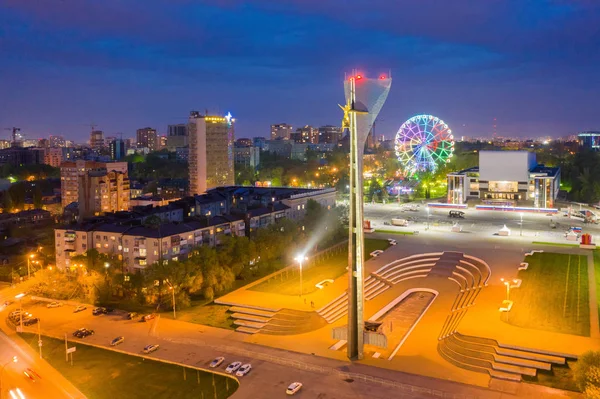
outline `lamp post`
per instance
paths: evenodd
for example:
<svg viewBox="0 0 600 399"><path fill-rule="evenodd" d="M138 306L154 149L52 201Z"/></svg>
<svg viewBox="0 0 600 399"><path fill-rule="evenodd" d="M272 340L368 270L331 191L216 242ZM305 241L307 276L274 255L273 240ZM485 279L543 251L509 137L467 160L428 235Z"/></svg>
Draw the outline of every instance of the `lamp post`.
<svg viewBox="0 0 600 399"><path fill-rule="evenodd" d="M519 213L520 217L520 236L522 236L523 228L523 213L521 212Z"/></svg>
<svg viewBox="0 0 600 399"><path fill-rule="evenodd" d="M302 263L308 259L306 256L302 255L298 255L293 259L299 263L300 281L300 297L302 297L303 291L302 269Z"/></svg>
<svg viewBox="0 0 600 399"><path fill-rule="evenodd" d="M23 326L22 307L22 299L25 295L25 293L21 293L14 296L16 297L14 298L19 300L19 306L20 328L20 332L24 331L23 330Z"/></svg>
<svg viewBox="0 0 600 399"><path fill-rule="evenodd" d="M168 279L166 281L169 286L169 290L171 291L172 295L173 316L174 319L176 319L176 307L175 296L174 287L170 282Z"/></svg>
<svg viewBox="0 0 600 399"><path fill-rule="evenodd" d="M30 279L30 260L34 258L35 256L35 254L29 254L27 258L28 274L28 279Z"/></svg>
<svg viewBox="0 0 600 399"><path fill-rule="evenodd" d="M17 363L18 361L18 360L17 356L13 356L11 360L7 361L2 367L2 369L0 372L0 398L4 397L3 396L2 378L3 376L4 371L7 365L11 363Z"/></svg>

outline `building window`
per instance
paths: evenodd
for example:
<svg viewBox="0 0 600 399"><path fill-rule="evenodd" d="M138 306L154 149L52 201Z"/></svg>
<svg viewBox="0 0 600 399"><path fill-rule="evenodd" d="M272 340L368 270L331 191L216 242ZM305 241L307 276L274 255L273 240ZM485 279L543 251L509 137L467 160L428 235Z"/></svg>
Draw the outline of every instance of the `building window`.
<svg viewBox="0 0 600 399"><path fill-rule="evenodd" d="M139 255L143 257L145 257L147 254L147 250L144 248L140 248L139 251Z"/></svg>
<svg viewBox="0 0 600 399"><path fill-rule="evenodd" d="M85 251L87 247L86 244L82 244L82 249Z"/></svg>
<svg viewBox="0 0 600 399"><path fill-rule="evenodd" d="M124 249L123 247L123 251L126 253L130 252L129 251L129 248L125 247Z"/></svg>
<svg viewBox="0 0 600 399"><path fill-rule="evenodd" d="M57 235L57 237L61 237L61 233L57 233L56 237Z"/></svg>
<svg viewBox="0 0 600 399"><path fill-rule="evenodd" d="M174 261L178 261L178 257L177 256L173 256L175 257L172 257L173 262Z"/></svg>
<svg viewBox="0 0 600 399"><path fill-rule="evenodd" d="M96 248L101 248L101 244L99 243L97 243L96 246Z"/></svg>
<svg viewBox="0 0 600 399"><path fill-rule="evenodd" d="M139 265L144 266L147 264L147 263L146 259L139 259Z"/></svg>
<svg viewBox="0 0 600 399"><path fill-rule="evenodd" d="M158 251L156 250L153 251L154 256L157 256L158 255Z"/></svg>

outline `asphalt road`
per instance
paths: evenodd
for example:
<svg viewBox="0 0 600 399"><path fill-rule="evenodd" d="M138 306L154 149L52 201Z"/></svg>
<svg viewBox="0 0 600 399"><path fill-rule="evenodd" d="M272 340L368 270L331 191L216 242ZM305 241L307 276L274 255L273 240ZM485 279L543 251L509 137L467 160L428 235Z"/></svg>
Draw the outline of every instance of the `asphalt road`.
<svg viewBox="0 0 600 399"><path fill-rule="evenodd" d="M364 207L365 219L371 221L372 228L383 229L392 227L384 224L391 222L392 217L411 220L410 225L399 229L410 231L416 230L425 231L429 224L429 229L449 231L453 223L457 222L463 227L463 231L494 234L505 225L512 230L512 235L519 235L521 231L521 220L519 212L484 211L471 208L464 210L465 214L464 219L449 218L449 209L429 208L429 217L425 205L420 205L415 211L405 210L398 204L370 204L366 203ZM522 229L523 235L540 237L540 239L548 238L554 241L559 240L567 242L563 234L572 226L582 227L584 233L590 233L594 236L600 234L600 224L585 224L579 220L563 216L560 212L552 216L542 213L532 213L524 212ZM554 230L550 225L551 221L558 223Z"/></svg>
<svg viewBox="0 0 600 399"><path fill-rule="evenodd" d="M239 340L239 333L165 319L158 319L149 323L126 320L124 313L118 311L111 315L92 316L90 308L82 313L73 313L73 307L66 305L60 308L48 309L42 304L27 303L23 308L41 318L43 334L63 338L66 332L71 342L81 341L72 337L72 332L81 327L95 330L95 334L83 340L88 343L108 347L111 340L117 336L125 336L125 342L118 346L118 350L141 355L143 347L149 344L160 344L160 349L147 357L161 359L207 369L211 360L218 356L224 356L227 360L216 370L223 372L229 362L238 361L252 364L253 369L248 375L239 378L240 387L232 399L249 398L286 398L285 389L291 382L300 381L305 385L297 397L328 399L357 398L382 399L397 398L430 398L446 393L448 398L457 397L465 398L462 392L477 392L469 397L497 398L499 393L434 379L381 370L389 381L408 384L401 388L353 378L346 379L339 375L339 371L352 373L372 371L376 374L379 369L360 366L355 367L345 362L248 344ZM85 359L78 359L75 353L74 362L76 366ZM439 389L435 392L426 392L431 389Z"/></svg>
<svg viewBox="0 0 600 399"><path fill-rule="evenodd" d="M69 382L65 380L62 376L42 361L31 351L16 344L8 337L4 333L0 333L0 367L6 365L2 374L1 383L2 398L19 399L37 399L54 398L58 399L69 398L84 398L84 396L74 389ZM28 369L33 370L34 380L32 380L22 373ZM12 361L13 356L17 357L17 363ZM22 397L17 393L17 389L21 391Z"/></svg>

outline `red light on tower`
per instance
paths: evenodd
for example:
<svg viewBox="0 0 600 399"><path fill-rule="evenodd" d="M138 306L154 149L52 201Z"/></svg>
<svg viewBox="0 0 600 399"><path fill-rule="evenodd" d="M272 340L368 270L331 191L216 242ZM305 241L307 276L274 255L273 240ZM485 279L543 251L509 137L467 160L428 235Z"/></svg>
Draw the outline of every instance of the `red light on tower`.
<svg viewBox="0 0 600 399"><path fill-rule="evenodd" d="M358 80L362 79L362 74L361 76L360 74L356 76L356 80Z"/></svg>
<svg viewBox="0 0 600 399"><path fill-rule="evenodd" d="M380 74L380 79L382 80L386 79L386 76L382 74L381 76Z"/></svg>

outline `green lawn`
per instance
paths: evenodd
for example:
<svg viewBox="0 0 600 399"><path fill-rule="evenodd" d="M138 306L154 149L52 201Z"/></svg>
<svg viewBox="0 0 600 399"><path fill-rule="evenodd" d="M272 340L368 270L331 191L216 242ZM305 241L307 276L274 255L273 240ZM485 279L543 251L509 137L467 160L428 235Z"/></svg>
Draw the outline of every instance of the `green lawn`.
<svg viewBox="0 0 600 399"><path fill-rule="evenodd" d="M235 379L208 372L186 368L186 381L183 377L183 367L168 364L84 345L79 343L70 345L75 345L77 349L73 356L75 365L65 362L65 350L64 341L43 336L43 353L46 360L90 399L134 399L142 397L146 399L223 399L232 395L240 385ZM21 335L37 352L37 335L25 333Z"/></svg>
<svg viewBox="0 0 600 399"><path fill-rule="evenodd" d="M315 284L327 279L335 279L345 274L348 263L348 255L347 251L343 251L313 265L309 265L303 269L302 282L302 294L308 294L317 290ZM300 295L300 277L298 269L294 267L292 271L280 273L250 288L250 290L296 296ZM388 240L375 239L365 238L366 259L370 259L370 253L377 249L385 249L389 247Z"/></svg>
<svg viewBox="0 0 600 399"><path fill-rule="evenodd" d="M216 304L212 303L206 304L205 300L201 301L192 301L192 307L176 311L177 320L205 325L221 328L230 329L235 329L233 322L227 310L230 306ZM161 317L173 318L173 312L161 312Z"/></svg>
<svg viewBox="0 0 600 399"><path fill-rule="evenodd" d="M532 244L541 245L547 245L561 247L579 247L579 244L561 243L551 242L547 242L533 241Z"/></svg>
<svg viewBox="0 0 600 399"><path fill-rule="evenodd" d="M522 279L522 287L511 289L510 298L514 303L511 312L507 314L510 324L522 327L585 336L590 336L588 275L587 270L587 256L552 253L545 252L526 257L524 261L529 263L528 269L520 271L518 277Z"/></svg>
<svg viewBox="0 0 600 399"><path fill-rule="evenodd" d="M600 319L600 251L596 250L594 252L594 258L595 276L596 294L598 313Z"/></svg>
<svg viewBox="0 0 600 399"><path fill-rule="evenodd" d="M379 233L395 234L400 235L412 235L415 233L412 231L404 231L392 230L380 229L376 229L376 232Z"/></svg>

